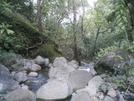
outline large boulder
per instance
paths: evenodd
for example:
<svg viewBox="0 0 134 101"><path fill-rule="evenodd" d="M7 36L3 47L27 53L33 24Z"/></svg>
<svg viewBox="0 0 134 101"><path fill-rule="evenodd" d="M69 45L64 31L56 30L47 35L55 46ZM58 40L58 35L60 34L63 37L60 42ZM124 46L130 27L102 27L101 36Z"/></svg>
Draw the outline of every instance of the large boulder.
<svg viewBox="0 0 134 101"><path fill-rule="evenodd" d="M71 72L69 76L69 81L71 84L74 91L75 91L79 89L83 88L88 84L89 80L91 80L93 77L91 73L87 71L83 70L76 70L72 72Z"/></svg>
<svg viewBox="0 0 134 101"><path fill-rule="evenodd" d="M96 76L94 77L88 82L88 86L87 87L83 89L77 90L77 92L81 92L85 91L88 92L91 97L94 96L96 96L97 92L99 91L100 87L104 82L102 78L100 76Z"/></svg>
<svg viewBox="0 0 134 101"><path fill-rule="evenodd" d="M61 77L67 80L68 80L69 74L71 72L75 70L73 66L72 68L72 66L68 64L67 60L63 57L57 57L54 61L52 66L50 67L49 74L49 78L52 79L61 78Z"/></svg>
<svg viewBox="0 0 134 101"><path fill-rule="evenodd" d="M7 94L5 93L10 92L17 89L21 89L20 88L19 82L15 81L11 76L9 70L4 66L0 64L0 94Z"/></svg>
<svg viewBox="0 0 134 101"><path fill-rule="evenodd" d="M95 68L97 72L97 73L102 74L103 73L107 73L107 71L111 71L112 73L117 72L123 68L123 65L129 61L130 61L130 59L128 53L120 49L118 49L116 50L111 52L105 55L99 60L95 66Z"/></svg>
<svg viewBox="0 0 134 101"><path fill-rule="evenodd" d="M5 97L6 101L36 101L36 97L34 93L28 90L24 89L18 89L20 90L16 90L7 94Z"/></svg>
<svg viewBox="0 0 134 101"><path fill-rule="evenodd" d="M62 79L56 79L54 80L53 80L49 82L46 84L45 84L39 88L39 89L36 94L37 98L47 100L55 100L64 99L68 97L70 94L71 96L72 91L71 87L67 81Z"/></svg>

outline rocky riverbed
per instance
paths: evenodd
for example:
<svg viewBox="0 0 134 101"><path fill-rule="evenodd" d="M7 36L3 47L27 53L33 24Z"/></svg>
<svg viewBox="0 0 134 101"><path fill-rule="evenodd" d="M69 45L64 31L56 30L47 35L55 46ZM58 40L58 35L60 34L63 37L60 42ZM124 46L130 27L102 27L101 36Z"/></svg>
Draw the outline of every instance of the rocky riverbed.
<svg viewBox="0 0 134 101"><path fill-rule="evenodd" d="M0 101L128 101L124 99L124 98L123 94L114 83L108 82L106 74L97 75L97 73L94 69L94 63L92 62L88 64L83 64L82 66L78 66L78 65L77 61L73 60L69 62L63 57L56 57L53 63L49 63L49 59L39 56L36 58L32 60L24 59L20 56L16 54L16 57L9 60L5 60L9 62L2 62L4 63L0 65Z"/></svg>

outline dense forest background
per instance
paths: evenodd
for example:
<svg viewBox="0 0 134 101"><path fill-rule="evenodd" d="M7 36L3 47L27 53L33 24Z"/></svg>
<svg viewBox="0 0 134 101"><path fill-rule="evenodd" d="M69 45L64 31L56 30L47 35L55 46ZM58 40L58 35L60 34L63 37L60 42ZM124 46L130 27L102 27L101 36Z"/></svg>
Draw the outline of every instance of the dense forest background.
<svg viewBox="0 0 134 101"><path fill-rule="evenodd" d="M67 58L73 58L77 60L82 59L96 59L96 56L99 57L108 52L117 48L120 48L129 52L130 53L134 53L134 44L133 46L134 38L134 0L97 0L92 8L88 3L87 0L37 0L37 3L34 3L33 0L0 0L0 59L7 58L11 53L15 53L30 57L32 51L40 46L40 45L45 44L45 45L52 44L56 46Z"/></svg>

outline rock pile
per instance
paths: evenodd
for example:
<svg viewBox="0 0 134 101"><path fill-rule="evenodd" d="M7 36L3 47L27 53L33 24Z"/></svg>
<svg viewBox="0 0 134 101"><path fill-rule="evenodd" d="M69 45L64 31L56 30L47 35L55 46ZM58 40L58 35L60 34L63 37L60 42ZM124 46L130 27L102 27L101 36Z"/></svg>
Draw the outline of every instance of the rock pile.
<svg viewBox="0 0 134 101"><path fill-rule="evenodd" d="M113 83L106 82L106 76L104 75L95 75L97 74L95 70L94 69L94 64L90 64L82 66L78 66L78 63L75 61L68 62L64 57L57 57L52 64L49 63L49 59L39 56L34 60L30 60L22 59L21 57L21 67L19 63L12 64L8 65L12 67L11 71L8 70L4 65L0 65L0 101L51 101L56 101L60 100L65 101L64 99L65 99L70 96L72 96L73 97L69 100L72 101L125 101L122 95L118 89L116 85L112 84ZM48 74L49 78L46 83L42 83L41 85L43 85L36 91L38 92L31 92L29 89L28 85L23 84L24 82L28 80L28 78L33 78L38 76L38 71L45 67L49 67L49 71ZM20 58L19 61L20 62Z"/></svg>

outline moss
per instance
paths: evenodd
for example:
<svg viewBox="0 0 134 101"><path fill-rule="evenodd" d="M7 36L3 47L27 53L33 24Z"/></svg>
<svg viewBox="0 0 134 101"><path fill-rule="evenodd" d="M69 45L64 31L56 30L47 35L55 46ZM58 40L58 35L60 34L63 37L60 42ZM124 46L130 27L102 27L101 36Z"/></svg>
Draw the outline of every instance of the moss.
<svg viewBox="0 0 134 101"><path fill-rule="evenodd" d="M61 52L59 52L59 51L56 46L55 46L52 44L48 45L42 45L38 48L34 54L34 58L38 56L39 55L45 58L49 58L52 62L53 59L55 59L55 57L59 57L62 56Z"/></svg>

